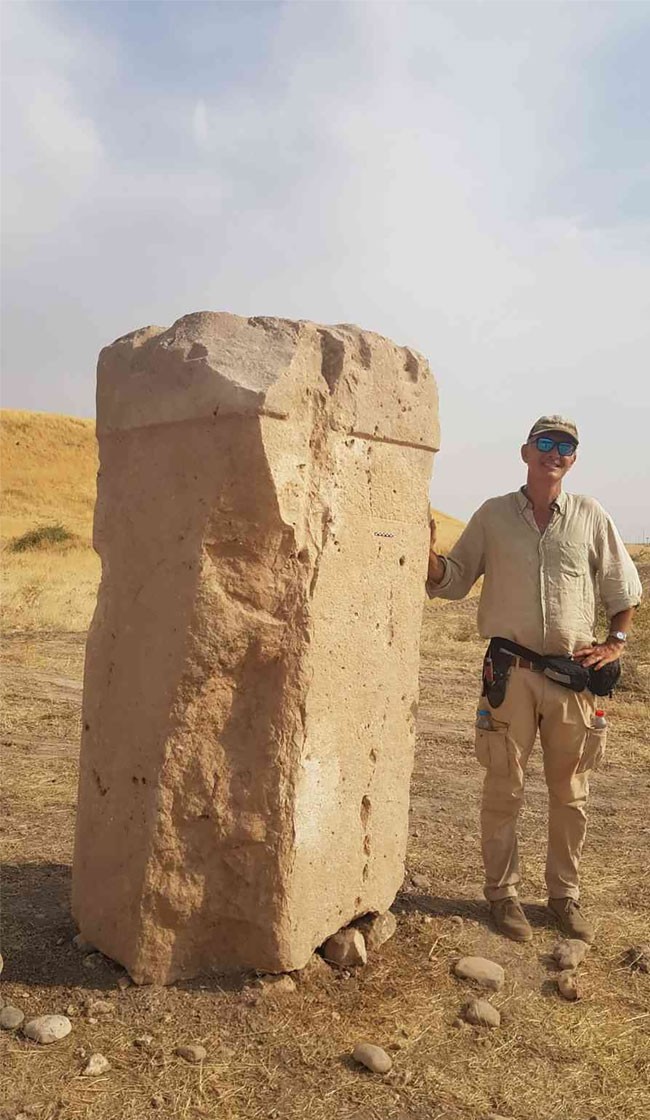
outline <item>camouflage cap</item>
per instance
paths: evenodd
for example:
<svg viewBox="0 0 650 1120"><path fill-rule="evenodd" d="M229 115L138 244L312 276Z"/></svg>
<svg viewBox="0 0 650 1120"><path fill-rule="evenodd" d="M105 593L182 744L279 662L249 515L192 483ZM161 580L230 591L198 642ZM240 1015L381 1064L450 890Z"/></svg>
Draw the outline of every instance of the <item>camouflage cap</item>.
<svg viewBox="0 0 650 1120"><path fill-rule="evenodd" d="M573 421L565 417L558 415L544 415L537 420L532 427L527 438L529 440L546 433L553 432L560 432L565 433L571 437L577 444L579 440L577 427Z"/></svg>

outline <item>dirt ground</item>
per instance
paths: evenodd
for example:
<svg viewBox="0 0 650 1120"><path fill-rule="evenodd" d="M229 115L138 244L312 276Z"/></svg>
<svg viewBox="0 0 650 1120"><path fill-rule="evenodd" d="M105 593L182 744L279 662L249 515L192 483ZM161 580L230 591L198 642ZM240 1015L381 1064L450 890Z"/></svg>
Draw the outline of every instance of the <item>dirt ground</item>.
<svg viewBox="0 0 650 1120"><path fill-rule="evenodd" d="M300 985L294 995L259 997L246 977L209 977L167 988L119 986L122 971L102 957L84 958L70 943L76 931L68 910L75 804L84 634L14 632L3 641L5 700L2 728L4 790L0 818L3 858L3 972L0 995L32 1017L45 1012L68 1013L73 1033L52 1047L39 1047L16 1033L0 1031L0 1114L52 1120L140 1120L148 1117L298 1120L480 1120L492 1111L517 1120L647 1120L650 1115L650 977L624 963L625 949L650 939L650 718L648 611L644 606L628 663L627 685L607 707L610 730L607 761L593 780L589 835L583 862L583 902L598 926L597 941L581 969L584 997L576 1004L558 997L549 953L557 938L544 909L545 794L538 747L533 756L521 829L525 868L524 903L536 933L532 945L512 945L491 930L482 896L477 820L481 773L473 755L472 734L482 644L474 635L475 599L464 603L427 605L422 638L421 699L407 869L425 876L428 888L414 889L409 879L395 902L398 932L358 973L338 972ZM494 1031L457 1022L458 1013L472 992L450 973L455 956L482 953L505 966L507 984L492 1000L502 1013L502 1025ZM351 1048L364 1037L389 1049L395 1062L389 1075L373 1075L350 1061ZM95 1079L80 1076L86 1056L98 1050L110 1060L111 1071ZM193 1067L174 1054L177 1044L203 1043L208 1059ZM100 998L113 1005L109 1015L89 1013L87 1001ZM647 581L648 556L639 564Z"/></svg>

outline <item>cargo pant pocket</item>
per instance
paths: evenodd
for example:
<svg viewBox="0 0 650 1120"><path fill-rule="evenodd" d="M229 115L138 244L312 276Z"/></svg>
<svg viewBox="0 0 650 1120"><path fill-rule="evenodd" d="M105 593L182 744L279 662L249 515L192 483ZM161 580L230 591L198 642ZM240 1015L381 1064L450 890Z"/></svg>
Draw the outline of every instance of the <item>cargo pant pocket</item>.
<svg viewBox="0 0 650 1120"><path fill-rule="evenodd" d="M577 768L577 772L593 771L598 769L604 757L606 744L607 728L588 728L587 731L579 763Z"/></svg>
<svg viewBox="0 0 650 1120"><path fill-rule="evenodd" d="M506 727L492 730L476 728L475 735L475 754L481 766L496 777L510 777L513 761L513 753L512 746L509 740Z"/></svg>

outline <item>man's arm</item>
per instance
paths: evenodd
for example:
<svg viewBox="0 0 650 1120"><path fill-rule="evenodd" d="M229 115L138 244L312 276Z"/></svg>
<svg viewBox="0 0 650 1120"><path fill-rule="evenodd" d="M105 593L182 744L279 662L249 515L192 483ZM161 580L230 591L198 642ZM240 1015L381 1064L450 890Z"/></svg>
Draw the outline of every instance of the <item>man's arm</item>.
<svg viewBox="0 0 650 1120"><path fill-rule="evenodd" d="M435 521L431 520L431 538L429 554L428 573L426 588L430 598L438 597L455 600L464 598L484 571L484 533L480 509L473 515L459 539L446 557L440 556L436 550L436 530Z"/></svg>
<svg viewBox="0 0 650 1120"><path fill-rule="evenodd" d="M600 512L597 536L598 564L598 576L600 596L609 617L609 633L605 642L575 650L574 656L585 668L593 667L597 669L619 657L626 644L611 637L615 631L629 632L635 610L642 598L642 587L637 570L613 522L605 511L599 506Z"/></svg>

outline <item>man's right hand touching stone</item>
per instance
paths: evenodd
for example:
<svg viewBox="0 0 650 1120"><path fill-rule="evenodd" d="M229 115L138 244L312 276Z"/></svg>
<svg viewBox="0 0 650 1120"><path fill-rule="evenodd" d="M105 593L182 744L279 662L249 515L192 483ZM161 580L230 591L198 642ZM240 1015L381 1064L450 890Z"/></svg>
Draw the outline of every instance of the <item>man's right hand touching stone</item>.
<svg viewBox="0 0 650 1120"><path fill-rule="evenodd" d="M437 584L441 582L445 572L445 566L442 559L435 550L437 535L437 528L435 520L432 516L430 519L430 541L429 550L428 573L427 580L433 583Z"/></svg>

